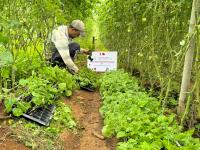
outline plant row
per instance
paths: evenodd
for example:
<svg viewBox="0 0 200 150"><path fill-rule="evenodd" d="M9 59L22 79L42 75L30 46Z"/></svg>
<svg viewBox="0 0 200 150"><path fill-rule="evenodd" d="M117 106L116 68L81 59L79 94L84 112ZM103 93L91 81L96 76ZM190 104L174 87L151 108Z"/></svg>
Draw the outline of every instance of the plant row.
<svg viewBox="0 0 200 150"><path fill-rule="evenodd" d="M100 110L100 112L104 119L104 126L102 132L104 136L109 137L116 136L119 140L117 150L159 150L164 149L168 150L177 149L182 149L187 150L191 149L196 150L200 149L200 144L199 140L192 137L193 129L186 132L181 132L181 127L177 123L175 118L175 114L163 115L160 103L156 98L151 97L146 93L139 87L136 79L130 76L122 70L106 73L100 80L100 92L102 96L103 100L103 104Z"/></svg>
<svg viewBox="0 0 200 150"><path fill-rule="evenodd" d="M119 66L129 71L134 74L140 72L139 76L142 82L146 80L150 81L152 87L156 81L160 83L161 90L160 97L170 97L168 92L174 90L179 91L180 82L183 63L183 59L185 54L185 50L189 42L187 32L188 34L188 21L190 17L192 1L187 1L185 0L181 1L169 0L171 1L149 0L142 1L134 0L125 0L121 1L105 0L99 8L99 21L101 34L101 38L106 47L110 50L118 51L119 61ZM184 15L182 12L184 9Z"/></svg>
<svg viewBox="0 0 200 150"><path fill-rule="evenodd" d="M61 99L62 97L71 96L73 92L76 88L85 87L96 88L97 84L96 82L97 80L96 74L90 70L86 68L80 69L81 74L73 76L68 72L64 69L56 67L44 66L39 67L34 69L29 77L20 79L17 84L16 89L3 89L5 94L3 95L5 107L7 112L12 114L18 117L25 113L29 112L33 110L38 107L47 105L52 103L56 105L56 109L52 119L49 127L44 127L40 126L35 123L32 123L20 118L18 121L9 120L11 131L14 137L18 140L23 143L28 147L35 149L39 149L43 150L48 149L63 149L62 145L62 141L59 137L59 135L62 131L67 129L76 130L76 123L73 118L71 113L71 109L62 102Z"/></svg>
<svg viewBox="0 0 200 150"><path fill-rule="evenodd" d="M97 86L97 78L95 73L90 70L86 68L82 68L79 75L74 75L76 76L71 75L66 69L62 69L56 66L57 67L46 66L42 66L32 71L32 75L27 78L21 78L17 84L16 89L3 89L5 94L4 95L4 102L6 109L8 113L12 113L16 116L20 116L24 113L25 113L30 109L32 109L40 106L44 106L48 104L56 103L56 99L57 100L62 96L67 96L67 97L71 96L74 89L79 88L84 88L95 89Z"/></svg>

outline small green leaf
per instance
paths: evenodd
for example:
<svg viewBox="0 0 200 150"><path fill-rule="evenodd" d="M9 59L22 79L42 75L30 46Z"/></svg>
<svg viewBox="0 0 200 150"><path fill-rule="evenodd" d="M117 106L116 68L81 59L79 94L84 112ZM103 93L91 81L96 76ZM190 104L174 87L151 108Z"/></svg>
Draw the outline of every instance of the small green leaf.
<svg viewBox="0 0 200 150"><path fill-rule="evenodd" d="M19 108L14 108L12 111L14 115L18 117L22 115L23 113L23 111Z"/></svg>
<svg viewBox="0 0 200 150"><path fill-rule="evenodd" d="M9 78L10 76L10 68L4 68L2 69L1 70L1 76L4 78ZM0 65L1 65L1 64L0 63Z"/></svg>
<svg viewBox="0 0 200 150"><path fill-rule="evenodd" d="M76 126L76 125L75 121L71 120L69 122L69 128L72 128Z"/></svg>
<svg viewBox="0 0 200 150"><path fill-rule="evenodd" d="M68 96L71 96L72 95L72 91L68 90L67 89L65 93L67 97Z"/></svg>
<svg viewBox="0 0 200 150"><path fill-rule="evenodd" d="M9 40L9 38L5 36L1 33L0 34L0 43L7 44Z"/></svg>
<svg viewBox="0 0 200 150"><path fill-rule="evenodd" d="M11 64L13 61L13 56L11 52L7 50L6 50L1 53L0 54L0 67L2 65Z"/></svg>
<svg viewBox="0 0 200 150"><path fill-rule="evenodd" d="M33 103L39 106L40 105L42 104L42 100L38 98L34 97L32 100Z"/></svg>
<svg viewBox="0 0 200 150"><path fill-rule="evenodd" d="M19 80L19 85L25 86L28 82L28 80L22 79Z"/></svg>
<svg viewBox="0 0 200 150"><path fill-rule="evenodd" d="M14 99L11 98L9 99L4 101L5 106L6 108L6 112L10 112L11 111L13 106L17 101L17 100L13 98Z"/></svg>
<svg viewBox="0 0 200 150"><path fill-rule="evenodd" d="M25 112L31 107L30 103L26 102L19 102L17 105L18 109L19 108L24 112Z"/></svg>
<svg viewBox="0 0 200 150"><path fill-rule="evenodd" d="M34 91L32 92L32 96L37 97L39 97L42 96L38 93Z"/></svg>
<svg viewBox="0 0 200 150"><path fill-rule="evenodd" d="M106 137L111 137L113 131L110 129L108 125L105 125L102 130L102 134Z"/></svg>
<svg viewBox="0 0 200 150"><path fill-rule="evenodd" d="M64 91L66 88L66 83L59 83L58 86L61 91Z"/></svg>
<svg viewBox="0 0 200 150"><path fill-rule="evenodd" d="M117 133L117 138L122 138L127 136L127 133L123 131L121 131Z"/></svg>

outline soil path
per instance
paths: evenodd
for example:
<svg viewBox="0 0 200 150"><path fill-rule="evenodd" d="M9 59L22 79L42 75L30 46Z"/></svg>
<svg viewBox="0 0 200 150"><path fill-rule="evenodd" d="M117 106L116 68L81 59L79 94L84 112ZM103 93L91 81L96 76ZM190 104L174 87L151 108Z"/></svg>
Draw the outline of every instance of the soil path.
<svg viewBox="0 0 200 150"><path fill-rule="evenodd" d="M65 132L60 137L64 140L64 144L65 150L113 150L115 149L116 141L115 139L101 139L103 138L101 135L102 125L103 125L101 117L99 113L99 109L101 104L100 96L98 91L94 92L89 92L81 90L80 91L76 91L74 92L72 97L64 100L66 104L70 106L72 110L74 116L79 125L81 132L72 135L71 133Z"/></svg>
<svg viewBox="0 0 200 150"><path fill-rule="evenodd" d="M90 92L82 90L76 90L70 98L65 98L64 100L65 104L71 107L73 116L78 124L78 129L77 133L67 132L69 131L64 131L60 136L60 137L64 142L64 150L115 150L116 144L116 139L101 139L104 137L101 135L102 125L103 127L103 122L100 115L99 110L101 103L100 96L98 91L92 92ZM3 126L5 120L0 120L0 150L26 150L30 149L28 148L14 140L9 134L9 128L4 128L4 124ZM5 116L7 115L3 112L3 108L1 104L0 105L0 117Z"/></svg>

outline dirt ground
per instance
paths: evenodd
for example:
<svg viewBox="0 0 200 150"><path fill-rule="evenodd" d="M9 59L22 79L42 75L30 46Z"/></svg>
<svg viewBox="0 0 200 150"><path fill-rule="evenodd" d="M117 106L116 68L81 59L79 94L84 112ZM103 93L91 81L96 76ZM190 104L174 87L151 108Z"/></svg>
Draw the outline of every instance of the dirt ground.
<svg viewBox="0 0 200 150"><path fill-rule="evenodd" d="M101 104L100 96L98 91L92 92L90 92L82 90L78 90L74 92L72 97L64 99L65 104L69 105L71 107L73 115L78 124L78 128L79 128L78 132L73 134L73 133L66 131L63 132L60 136L60 137L64 142L64 150L114 150L117 142L116 139L105 139L101 134L103 123L102 119L99 113L99 109ZM1 125L0 132L0 150L29 150L22 144L18 143L13 139L9 136L8 132ZM0 118L5 115L2 111L2 106L0 106ZM0 121L2 122L2 118Z"/></svg>
<svg viewBox="0 0 200 150"><path fill-rule="evenodd" d="M27 148L22 144L19 143L10 137L10 132L8 127L6 125L5 127L5 122L9 117L4 111L3 112L4 108L1 102L0 103L0 150L28 150L28 148Z"/></svg>
<svg viewBox="0 0 200 150"><path fill-rule="evenodd" d="M5 129L6 128L1 128L0 131L0 150L29 150L29 148L27 148L22 144L19 143L9 136L9 130Z"/></svg>
<svg viewBox="0 0 200 150"><path fill-rule="evenodd" d="M71 106L72 110L73 110L74 116L78 122L80 127L80 129L82 129L81 133L71 136L69 133L65 132L61 135L65 142L64 144L65 150L113 150L115 149L116 141L115 139L101 139L104 137L101 135L102 125L102 121L101 117L99 113L100 101L100 97L99 92L87 92L82 90L80 91L76 91L74 92L74 96L68 99L65 99L65 103Z"/></svg>

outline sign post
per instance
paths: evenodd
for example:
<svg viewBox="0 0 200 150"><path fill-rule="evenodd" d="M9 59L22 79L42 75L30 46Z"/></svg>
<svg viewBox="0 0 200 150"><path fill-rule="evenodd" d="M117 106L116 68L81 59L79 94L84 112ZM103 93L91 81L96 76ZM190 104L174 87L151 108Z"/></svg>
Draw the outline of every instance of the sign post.
<svg viewBox="0 0 200 150"><path fill-rule="evenodd" d="M92 70L98 72L104 72L113 70L117 70L117 52L115 51L111 51L113 52L92 52L92 54L90 58L90 59L87 60L87 67Z"/></svg>

